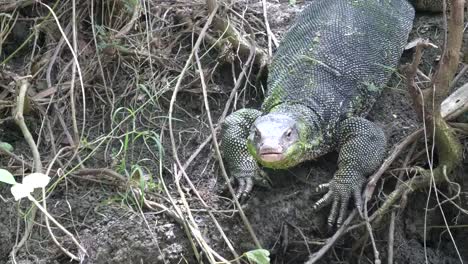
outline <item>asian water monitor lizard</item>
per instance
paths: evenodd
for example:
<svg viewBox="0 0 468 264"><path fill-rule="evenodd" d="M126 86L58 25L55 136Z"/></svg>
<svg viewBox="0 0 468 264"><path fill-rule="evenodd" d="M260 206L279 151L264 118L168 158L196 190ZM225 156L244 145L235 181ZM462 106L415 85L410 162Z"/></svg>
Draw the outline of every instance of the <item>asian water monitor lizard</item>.
<svg viewBox="0 0 468 264"><path fill-rule="evenodd" d="M354 199L355 206L361 211L362 207L361 191L367 176L379 166L384 156L386 145L385 135L380 127L364 118L390 77L399 60L413 23L415 9L405 0L314 0L301 13L284 37L271 63L267 80L268 90L261 110L242 109L230 114L223 125L222 140L223 157L231 175L238 180L238 198L251 192L254 181L263 181L261 166L277 169L287 169L304 161L315 159L334 150L339 150L338 169L330 182L321 186L329 191L313 206L318 209L331 203L332 207L328 220L330 225L343 223L349 199Z"/></svg>

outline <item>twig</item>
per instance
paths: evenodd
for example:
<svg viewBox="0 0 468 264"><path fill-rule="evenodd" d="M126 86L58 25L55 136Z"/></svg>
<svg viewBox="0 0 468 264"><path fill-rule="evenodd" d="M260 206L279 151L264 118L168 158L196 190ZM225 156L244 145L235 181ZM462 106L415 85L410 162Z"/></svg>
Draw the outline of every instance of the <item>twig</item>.
<svg viewBox="0 0 468 264"><path fill-rule="evenodd" d="M169 119L169 131L174 159L176 160L177 164L180 168L183 168L177 155L177 149L174 135L173 131L172 120L174 104L176 100L177 94L181 84L184 76L193 58L196 53L207 30L213 19L216 14L218 7L215 2L215 6L211 13L196 42L195 43L191 53L178 79L171 98L170 105L168 113ZM249 229L250 224L248 220L242 210L240 205L234 194L234 200L239 210L240 215L242 220L247 227L257 247L261 248L260 244L256 236L251 228ZM235 193L231 185L232 193Z"/></svg>
<svg viewBox="0 0 468 264"><path fill-rule="evenodd" d="M393 264L393 256L394 238L395 220L396 216L396 212L392 211L389 228L388 235L389 235L388 244L387 263L389 264ZM416 148L417 142L414 142L411 149L409 151L405 158L404 163L403 161L402 167L406 167L408 164ZM402 178L405 172L405 170L403 170L399 173L396 185L398 187L401 183L402 182Z"/></svg>
<svg viewBox="0 0 468 264"><path fill-rule="evenodd" d="M118 182L117 185L121 187L128 187L127 181L128 183L128 179L111 169L106 168L92 169L84 168L86 169L80 169L75 172L74 171L74 175L79 176L91 175L95 176L99 176L104 175L109 177L113 179ZM166 214L180 224L183 225L183 221L181 217L174 211L163 205L150 200L147 200L142 193L140 189L135 187L130 184L129 189L134 193L138 194L142 198L145 205L152 210L156 210L154 207L161 209Z"/></svg>
<svg viewBox="0 0 468 264"><path fill-rule="evenodd" d="M160 256L161 256L164 264L168 263L167 262L159 244L158 239L155 234L152 227L150 227L150 225L147 218L146 218L144 213L142 209L142 204L141 204L138 202L137 203L137 205L136 205L141 216L145 224L147 229L150 234L153 241L156 245L156 247ZM140 198L142 196L137 193L132 191L133 198L134 198L137 202Z"/></svg>
<svg viewBox="0 0 468 264"><path fill-rule="evenodd" d="M183 225L183 221L174 211L159 203L153 202L155 201L148 200L145 198L140 194L140 197L143 197L144 199L143 201L146 206L151 209L155 211L157 210L153 207L156 207L160 209L170 217L180 224ZM140 190L136 188L135 188L130 189L134 192L139 191L137 192L141 192Z"/></svg>
<svg viewBox="0 0 468 264"><path fill-rule="evenodd" d="M17 83L19 90L17 98L17 104L15 112L14 119L16 123L20 128L26 141L30 147L33 157L35 172L42 172L42 163L40 157L40 155L35 142L24 120L23 112L26 98L26 94L28 89L30 85L27 79L28 77L23 77L17 81Z"/></svg>
<svg viewBox="0 0 468 264"><path fill-rule="evenodd" d="M11 152L5 149L1 148L0 149L0 154L4 154L24 165L29 168L32 169L34 168L33 164L30 163L26 161L22 158Z"/></svg>
<svg viewBox="0 0 468 264"><path fill-rule="evenodd" d="M118 39L123 37L127 35L128 33L133 27L135 23L138 19L140 15L141 5L140 1L134 1L129 3L134 3L135 5L133 9L133 12L131 20L118 32L113 36L113 39Z"/></svg>
<svg viewBox="0 0 468 264"><path fill-rule="evenodd" d="M80 258L76 256L72 253L63 247L59 242L53 233L52 229L49 222L49 217L46 217L45 220L47 229L53 241L59 248L63 252L72 259L78 261L80 261ZM44 191L44 188L42 192L43 206L45 208L43 208L47 213L45 189Z"/></svg>
<svg viewBox="0 0 468 264"><path fill-rule="evenodd" d="M368 213L367 203L364 203L364 216L365 222L369 237L370 237L374 255L374 264L381 264L380 255L379 251L378 251L377 247L370 222L369 217L367 211Z"/></svg>
<svg viewBox="0 0 468 264"><path fill-rule="evenodd" d="M409 89L410 94L413 101L413 106L419 118L421 119L423 115L422 111L424 102L422 100L420 94L420 90L415 81L415 77L417 76L418 69L422 56L422 52L424 48L429 47L436 47L427 40L418 40L415 45L416 45L415 51L412 62L408 67L407 65L405 70L406 76L407 86Z"/></svg>
<svg viewBox="0 0 468 264"><path fill-rule="evenodd" d="M217 4L212 11L200 33L199 37L195 43L191 53L185 64L184 68L180 74L178 79L174 88L173 94L171 98L168 114L169 118L169 131L174 160L176 161L177 165L181 168L183 168L177 155L177 149L173 129L172 123L172 119L174 105L178 91L182 82L183 78L193 59L194 54L198 49L202 41L205 34L213 20L213 19L216 14L218 8ZM195 254L197 254L195 247L194 249ZM183 213L180 212L181 218ZM187 228L189 226L183 225ZM175 201L174 204L175 206Z"/></svg>
<svg viewBox="0 0 468 264"><path fill-rule="evenodd" d="M5 3L0 3L0 12L4 12L6 13L11 12L18 8L23 8L27 6L31 5L36 1L32 0L19 0L15 1L8 1Z"/></svg>
<svg viewBox="0 0 468 264"><path fill-rule="evenodd" d="M218 144L217 145L216 131L213 125L211 114L208 102L207 91L206 85L202 69L202 66L197 52L195 52L195 57L198 68L200 75L205 108L207 112L208 120L211 131L211 137L213 138L213 142L218 160L222 163L222 159ZM231 250L236 260L240 257L235 251L233 247L226 236L214 217L211 212L209 212L210 216L214 219L215 224L221 233L228 246ZM229 178L223 170L224 177L227 182L229 182ZM251 59L253 54L252 51L249 57L249 62ZM203 200L199 197L200 200L203 201L204 206L207 207ZM253 230L248 231L252 234ZM248 229L252 227L251 226L247 226ZM234 191L233 193L232 193L235 198ZM196 192L198 196L198 192Z"/></svg>
<svg viewBox="0 0 468 264"><path fill-rule="evenodd" d="M53 233L52 229L49 222L49 217L45 217L46 226L53 241L62 251L63 252L72 259L78 261L82 260L81 259L70 252L61 245L58 241ZM61 153L71 147L65 147L61 149L60 149L58 153L57 153L49 164L46 171L45 175L50 175L50 173L55 162L58 158ZM42 188L42 202L44 210L47 211L47 204L46 193L44 188Z"/></svg>
<svg viewBox="0 0 468 264"><path fill-rule="evenodd" d="M393 162L399 155L410 143L414 141L420 137L423 131L422 129L418 129L402 141L397 145L389 156L384 162L378 170L371 176L369 181L366 187L364 194L365 203L367 203L371 198L374 192L377 183L383 174L390 166Z"/></svg>
<svg viewBox="0 0 468 264"><path fill-rule="evenodd" d="M177 175L174 180L176 186L179 193L180 201L182 201L182 205L185 207L185 211L188 219L186 221L188 222L191 229L192 233L200 246L204 249L204 252L209 261L214 264L216 262L212 253L209 246L204 238L200 235L201 233L199 227L194 219L184 193L180 185L180 175L177 171L177 166L178 165L174 164L174 168L173 170L175 175ZM216 255L220 260L226 263L228 262L222 256Z"/></svg>
<svg viewBox="0 0 468 264"><path fill-rule="evenodd" d="M357 214L357 210L355 208L352 212L344 222L342 226L337 230L333 236L328 239L327 240L324 246L318 251L311 255L308 260L305 264L311 264L315 263L323 257L324 255L334 244L345 232L348 226Z"/></svg>
<svg viewBox="0 0 468 264"><path fill-rule="evenodd" d="M126 183L128 179L111 169L105 168L91 169L93 168L83 168L78 170L73 174L80 175L85 175L89 174L94 175L98 175L102 174L107 175L116 180L120 181L122 183Z"/></svg>
<svg viewBox="0 0 468 264"><path fill-rule="evenodd" d="M213 138L213 134L210 134L199 146L191 155L187 160L182 167L180 171L184 176L189 185L192 190L197 196L202 203L208 213L217 227L234 256L236 260L234 261L238 262L239 257L219 224L209 208L200 195L188 176L185 171L188 167L198 155L201 151ZM236 81L236 83L227 101L223 112L219 118L215 130L216 133L220 128L220 124L224 121L230 107L231 103L234 98L237 91L246 75L247 68L250 67L252 61L255 53L255 47L251 46L251 51L247 60L239 76Z"/></svg>
<svg viewBox="0 0 468 264"><path fill-rule="evenodd" d="M78 72L81 89L82 95L83 112L82 123L82 127L81 134L84 134L84 132L86 121L86 103L85 90L84 86L83 77L77 55L74 48L73 47L70 43L67 37L60 24L59 20L56 15L52 8L51 8L46 4L39 2L42 5L47 8L54 18L59 30L71 52L73 59L74 66L76 64L77 73ZM75 142L75 146L79 146L80 142L79 143L80 138L76 138L74 139L79 141ZM74 124L74 132L78 131L77 128L77 124ZM72 100L74 100L74 96L75 96L73 92L70 92ZM72 85L73 88L73 82L71 85ZM78 150L78 147L75 149ZM73 74L72 79L74 75L75 74ZM75 118L74 119L76 122Z"/></svg>
<svg viewBox="0 0 468 264"><path fill-rule="evenodd" d="M16 80L19 90L17 98L17 104L14 117L15 121L20 128L22 132L24 137L30 148L33 155L33 161L35 172L41 173L43 170L39 152L32 136L24 120L23 112L26 96L26 92L30 85L27 79L28 77L23 77ZM19 242L15 245L9 255L14 259L17 252L24 244L29 237L32 231L34 225L34 221L37 211L37 207L32 206L29 217L27 220L23 236Z"/></svg>
<svg viewBox="0 0 468 264"><path fill-rule="evenodd" d="M403 194L407 194L425 186L429 183L430 175L428 179L424 179L425 174L420 176L417 176L405 182L397 187L391 194L387 196L387 199L381 207L370 217L370 221L379 220L389 209ZM391 156L383 163L378 172L373 175L366 188L366 193L365 198L368 202L372 196L374 190L377 182L380 177L386 170L391 163L405 147L419 136L423 130L419 129L406 138L405 140L398 144ZM463 112L458 112L458 114L456 115L452 113L447 113L447 116L451 116L451 118L455 118ZM439 174L440 168L433 173ZM371 185L371 181L373 182Z"/></svg>
<svg viewBox="0 0 468 264"><path fill-rule="evenodd" d="M297 230L297 231L303 239L304 244L306 247L308 254L310 255L312 254L309 246L310 245L308 244L313 242L309 242L307 238L301 229L297 226L289 222L286 223L291 226L295 229Z"/></svg>
<svg viewBox="0 0 468 264"><path fill-rule="evenodd" d="M74 59L72 65L72 70L70 88L70 100L71 116L73 132L73 146L79 146L80 142L80 135L78 129L76 106L75 97L75 86L76 70L78 63ZM72 0L72 19L71 17L73 47L69 47L77 55L77 36L76 13L76 0ZM62 37L66 38L65 33L61 29ZM83 116L86 112L86 108L83 108ZM58 27L61 28L61 27L58 21L57 22ZM84 97L84 90L83 95Z"/></svg>
<svg viewBox="0 0 468 264"><path fill-rule="evenodd" d="M0 65L5 65L19 52L30 42L34 35L35 34L30 34L27 39L23 41L23 42L19 47L0 63ZM51 15L51 12L49 12L36 27L37 28L38 28L44 24L42 23L48 22ZM56 8L61 1L60 0L56 0L53 6L53 9ZM31 4L38 1L36 0L29 0L25 1L23 0L25 4L27 1L28 5L30 2ZM14 2L18 3L17 1Z"/></svg>
<svg viewBox="0 0 468 264"><path fill-rule="evenodd" d="M456 76L451 82L450 85L449 90L451 90L455 87L458 82L468 71L468 64L465 64L458 74ZM468 44L467 45L468 47Z"/></svg>
<svg viewBox="0 0 468 264"><path fill-rule="evenodd" d="M393 264L394 246L394 240L395 224L396 212L394 211L392 211L390 221L388 233L388 237L387 256L387 263L389 264Z"/></svg>
<svg viewBox="0 0 468 264"><path fill-rule="evenodd" d="M78 246L80 250L84 252L86 255L86 251L85 249L76 239L73 235L47 212L39 203L35 198L30 195L28 195L28 199L34 203L45 215L67 235L71 238L74 243Z"/></svg>
<svg viewBox="0 0 468 264"><path fill-rule="evenodd" d="M277 48L279 45L279 44L273 33L270 28L267 15L267 5L266 0L262 0L263 11L264 21L268 38L268 53L271 58L273 52L272 49L272 40L274 44Z"/></svg>

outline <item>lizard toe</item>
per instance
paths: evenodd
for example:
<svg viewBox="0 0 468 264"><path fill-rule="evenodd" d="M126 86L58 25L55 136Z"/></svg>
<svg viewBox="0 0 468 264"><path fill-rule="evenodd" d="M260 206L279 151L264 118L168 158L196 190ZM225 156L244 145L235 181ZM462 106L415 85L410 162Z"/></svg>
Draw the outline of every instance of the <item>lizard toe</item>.
<svg viewBox="0 0 468 264"><path fill-rule="evenodd" d="M242 195L244 199L250 194L253 188L254 184L253 180L251 179L253 178L246 178L245 181L245 187Z"/></svg>
<svg viewBox="0 0 468 264"><path fill-rule="evenodd" d="M324 183L326 184L321 184L316 188L316 192L324 192L329 190L330 188L330 183Z"/></svg>
<svg viewBox="0 0 468 264"><path fill-rule="evenodd" d="M360 216L363 217L363 201L361 191L358 187L353 193L356 208Z"/></svg>
<svg viewBox="0 0 468 264"><path fill-rule="evenodd" d="M246 188L246 180L243 178L239 178L238 181L238 186L236 194L237 199L239 199L240 200L244 195Z"/></svg>
<svg viewBox="0 0 468 264"><path fill-rule="evenodd" d="M328 205L332 202L333 198L332 191L329 191L320 199L313 205L313 210L316 211L317 211L324 207Z"/></svg>
<svg viewBox="0 0 468 264"><path fill-rule="evenodd" d="M251 178L239 178L238 181L238 188L236 194L236 196L240 203L245 203L249 195L253 188L254 184L253 179Z"/></svg>
<svg viewBox="0 0 468 264"><path fill-rule="evenodd" d="M339 228L342 224L346 216L347 209L348 205L350 199L349 196L344 196L346 197L342 197L341 200L339 214L338 218L336 222L337 227Z"/></svg>
<svg viewBox="0 0 468 264"><path fill-rule="evenodd" d="M333 200L332 206L328 219L328 224L329 228L332 228L335 222L337 217L338 211L339 198L337 197L336 196Z"/></svg>

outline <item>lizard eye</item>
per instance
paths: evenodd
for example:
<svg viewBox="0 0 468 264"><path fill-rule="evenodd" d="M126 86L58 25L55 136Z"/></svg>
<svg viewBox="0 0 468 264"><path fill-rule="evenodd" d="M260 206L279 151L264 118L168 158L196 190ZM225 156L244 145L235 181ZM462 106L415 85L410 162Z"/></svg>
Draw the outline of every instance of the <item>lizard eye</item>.
<svg viewBox="0 0 468 264"><path fill-rule="evenodd" d="M259 130L256 128L255 127L254 134L255 138L260 138L261 134Z"/></svg>
<svg viewBox="0 0 468 264"><path fill-rule="evenodd" d="M286 137L290 138L292 134L292 129L288 129L285 134L286 136Z"/></svg>

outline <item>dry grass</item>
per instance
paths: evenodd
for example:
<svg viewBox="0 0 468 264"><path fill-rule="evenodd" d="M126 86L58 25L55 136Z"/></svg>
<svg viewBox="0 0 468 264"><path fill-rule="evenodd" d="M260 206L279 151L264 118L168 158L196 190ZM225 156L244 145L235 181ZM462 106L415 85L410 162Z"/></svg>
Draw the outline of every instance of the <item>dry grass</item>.
<svg viewBox="0 0 468 264"><path fill-rule="evenodd" d="M11 123L16 104L16 85L27 76L30 84L25 97L24 110L25 119L34 140L32 148L20 147L13 152L0 150L7 159L0 162L16 175L24 175L47 166L53 181L45 195L50 196L61 186L89 181L115 186L122 194L122 201L145 219L144 211L162 211L183 227L192 251L186 255L212 263L238 259L244 255L231 242L230 235L224 232L216 213L226 213L215 209L217 198L201 179L214 177L219 154L200 157L203 152L215 153L215 149L207 149L227 114L235 108L251 103L250 98L257 96L254 83L256 70L263 66L277 41L270 29L266 17L266 0L258 10L246 7L244 1L229 6L228 1L218 1L219 7L215 10L214 1L156 0L152 1L122 0L55 0L39 2L23 1L0 2L0 88L0 125ZM205 212L228 248L220 253L205 238L192 212ZM342 234L364 226L362 222L350 227L344 226L323 245L321 253L314 256L313 261L320 258ZM373 185L394 161L414 140L410 138L398 147L388 164L384 164ZM442 193L440 204L450 203L460 207L460 212L467 213L459 204L460 187L451 181L450 186L458 187L457 194L449 198ZM403 162L411 166L423 160L420 156L422 146ZM30 219L17 237L26 240L34 222ZM379 217L378 210L372 207L374 214L367 218L368 224ZM241 209L233 199L230 203L236 210L226 210L238 214ZM251 240L260 247L253 230L249 230ZM12 250L12 260L20 247L20 243ZM0 127L0 133L13 133L9 129ZM385 200L373 199L374 204L385 204ZM6 199L10 206L14 205L12 199ZM345 224L349 225L354 218L350 217ZM76 258L85 258L81 251ZM75 254L76 248L66 248ZM361 249L371 248L364 243ZM248 221L244 219L245 226L249 229ZM390 232L391 241L393 237L393 226ZM217 16L209 17L216 10ZM30 152L36 148L40 153ZM195 162L200 169L194 169ZM151 229L146 221L146 228Z"/></svg>
<svg viewBox="0 0 468 264"><path fill-rule="evenodd" d="M190 216L190 208L187 200L182 207L174 201L185 197L181 189L167 186L167 181L179 184L181 169L185 170L212 138L202 133L207 130L207 113L203 107L203 95L199 80L204 80L204 91L207 101L219 108L227 93L231 95L223 112L215 111L216 128L232 107L235 98L244 98L253 60L236 52L229 40L222 37L228 33L218 31L206 24L207 31L201 34L207 16L206 3L202 1L96 1L21 1L0 4L0 39L3 43L1 66L4 70L0 76L5 90L0 93L0 115L6 117L12 113L15 99L15 84L19 76L31 76L26 98L25 115L31 122L35 147L40 150L40 165L51 167L53 182L47 191L48 196L70 176L103 183L116 183L135 208L161 209L184 226L188 237L193 243L193 251L200 259L199 246L210 262L227 261L209 246L201 235L196 223ZM244 16L256 17L250 11L244 12L241 5L229 6L222 4L217 14L228 14L230 23L240 32L245 28L259 31L263 23L254 19L254 26ZM11 157L8 168L18 176L34 171L31 162L29 151L19 149L7 154ZM233 93L222 88L227 80L216 79L216 75L226 64L233 69L231 82L237 87ZM210 206L198 195L228 245L229 241L211 212ZM169 119L172 124L174 149L170 149L168 139ZM172 156L178 159L181 153L180 160L190 159L181 167L172 165ZM169 104L177 82L177 91L184 97ZM29 220L23 238L27 238L34 221ZM192 59L193 50L197 50L198 69ZM183 184L189 183L193 191L197 191L186 174ZM232 254L236 259L240 255L230 246ZM240 64L244 69L240 73L234 69ZM19 150L27 163L22 163L23 158L16 155ZM213 164L213 158L208 157L206 162ZM0 120L8 124L9 118ZM170 106L174 114L167 112Z"/></svg>

